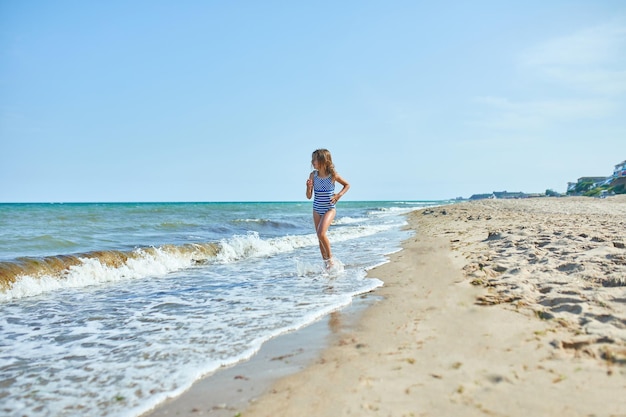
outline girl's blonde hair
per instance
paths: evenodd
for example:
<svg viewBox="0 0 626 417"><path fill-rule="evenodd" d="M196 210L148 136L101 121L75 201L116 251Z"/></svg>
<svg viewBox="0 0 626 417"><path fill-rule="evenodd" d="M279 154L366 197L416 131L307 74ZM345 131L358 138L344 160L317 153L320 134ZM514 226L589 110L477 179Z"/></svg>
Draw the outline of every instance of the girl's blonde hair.
<svg viewBox="0 0 626 417"><path fill-rule="evenodd" d="M332 180L335 180L336 173L335 171L335 167L333 163L331 153L326 149L316 149L312 154L312 160L316 160L323 166L324 166L326 171L330 176Z"/></svg>

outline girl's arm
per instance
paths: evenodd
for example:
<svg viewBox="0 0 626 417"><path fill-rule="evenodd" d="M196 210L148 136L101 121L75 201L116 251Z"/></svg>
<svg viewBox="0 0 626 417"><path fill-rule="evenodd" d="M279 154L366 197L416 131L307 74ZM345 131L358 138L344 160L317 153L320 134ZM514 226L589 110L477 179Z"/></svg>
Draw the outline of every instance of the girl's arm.
<svg viewBox="0 0 626 417"><path fill-rule="evenodd" d="M311 172L311 173L308 180L306 182L307 189L306 190L306 195L307 199L311 199L313 192L313 172Z"/></svg>
<svg viewBox="0 0 626 417"><path fill-rule="evenodd" d="M331 202L334 204L350 189L350 185L344 178L337 174L335 176L335 181L342 185L342 190L331 198Z"/></svg>

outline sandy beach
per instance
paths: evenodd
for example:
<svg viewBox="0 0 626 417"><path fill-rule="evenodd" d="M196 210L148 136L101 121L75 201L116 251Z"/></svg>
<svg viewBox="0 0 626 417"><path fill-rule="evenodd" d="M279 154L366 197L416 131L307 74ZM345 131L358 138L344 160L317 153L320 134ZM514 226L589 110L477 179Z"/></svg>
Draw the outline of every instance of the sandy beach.
<svg viewBox="0 0 626 417"><path fill-rule="evenodd" d="M520 200L484 200L416 211L409 216L409 226L416 232L386 264L371 271L370 276L384 280L385 286L375 291L372 303L352 325L336 325L328 337L327 346L304 369L278 379L235 407L224 407L229 414L245 417L282 416L626 416L626 195L604 199L578 198L543 198ZM157 409L158 415L219 415L208 399L211 389L205 385L205 395L178 399ZM247 383L254 385L254 374L246 374Z"/></svg>

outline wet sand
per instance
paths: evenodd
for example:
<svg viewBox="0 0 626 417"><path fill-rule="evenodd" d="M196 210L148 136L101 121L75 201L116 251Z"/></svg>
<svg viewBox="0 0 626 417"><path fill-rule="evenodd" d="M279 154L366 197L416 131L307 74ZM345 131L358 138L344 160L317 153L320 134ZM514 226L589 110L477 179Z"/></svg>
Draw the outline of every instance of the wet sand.
<svg viewBox="0 0 626 417"><path fill-rule="evenodd" d="M150 417L185 416L233 417L257 398L266 393L275 382L284 377L301 371L316 360L324 349L334 342L341 334L354 328L367 308L381 298L374 293L369 293L355 298L351 304L298 331L285 334L270 340L263 345L258 353L249 360L220 370L198 381L187 391L180 396L171 399L145 415Z"/></svg>

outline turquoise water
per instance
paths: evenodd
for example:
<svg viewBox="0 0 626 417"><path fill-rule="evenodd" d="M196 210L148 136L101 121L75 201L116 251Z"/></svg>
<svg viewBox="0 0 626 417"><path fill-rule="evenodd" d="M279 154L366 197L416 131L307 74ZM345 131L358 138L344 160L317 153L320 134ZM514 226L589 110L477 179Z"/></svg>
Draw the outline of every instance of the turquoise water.
<svg viewBox="0 0 626 417"><path fill-rule="evenodd" d="M341 202L329 235L337 262L330 272L323 267L312 223L311 203L160 203L96 204L0 204L0 410L6 416L136 416L188 388L195 380L224 366L252 356L267 339L304 326L351 302L353 297L384 284L378 279L365 277L367 270L384 262L406 236L404 214L416 209L447 202Z"/></svg>

